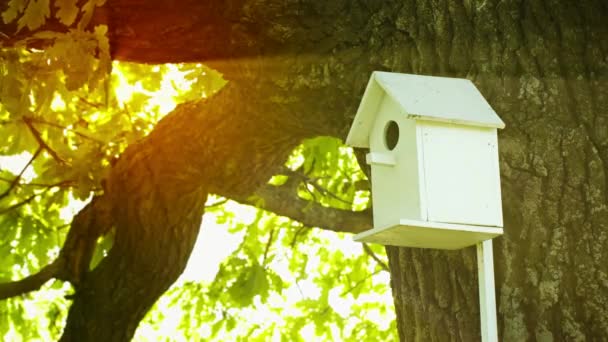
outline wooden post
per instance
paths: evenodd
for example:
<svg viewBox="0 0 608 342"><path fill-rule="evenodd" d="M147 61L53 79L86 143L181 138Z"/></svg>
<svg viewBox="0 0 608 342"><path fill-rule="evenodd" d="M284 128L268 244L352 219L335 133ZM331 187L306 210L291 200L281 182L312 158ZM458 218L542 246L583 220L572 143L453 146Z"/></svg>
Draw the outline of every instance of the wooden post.
<svg viewBox="0 0 608 342"><path fill-rule="evenodd" d="M479 280L480 315L482 342L498 342L498 334L496 316L496 309L495 288L494 275L493 258L492 239L477 243L478 276Z"/></svg>

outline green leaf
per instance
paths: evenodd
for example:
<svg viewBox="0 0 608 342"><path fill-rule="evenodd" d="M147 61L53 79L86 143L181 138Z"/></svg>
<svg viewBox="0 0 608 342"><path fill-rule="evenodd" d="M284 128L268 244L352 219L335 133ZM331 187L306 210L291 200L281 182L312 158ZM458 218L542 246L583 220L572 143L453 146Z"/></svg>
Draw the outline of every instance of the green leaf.
<svg viewBox="0 0 608 342"><path fill-rule="evenodd" d="M50 16L50 9L49 0L30 0L27 7L24 12L22 17L18 21L18 30L20 31L23 27L27 26L29 30L33 31L43 25L48 17Z"/></svg>
<svg viewBox="0 0 608 342"><path fill-rule="evenodd" d="M271 177L271 178L268 182L268 184L275 186L280 186L284 184L288 180L288 176L284 175L275 175Z"/></svg>
<svg viewBox="0 0 608 342"><path fill-rule="evenodd" d="M79 23L78 24L78 29L83 29L87 27L90 22L91 19L95 9L95 7L102 6L105 2L105 0L89 0L82 6L83 15Z"/></svg>
<svg viewBox="0 0 608 342"><path fill-rule="evenodd" d="M255 296L259 294L264 297L268 294L269 284L265 270L261 265L257 264L246 269L239 277L235 283L231 287L228 292L231 297L239 306L243 307L251 305Z"/></svg>
<svg viewBox="0 0 608 342"><path fill-rule="evenodd" d="M60 21L62 23L67 26L71 25L75 20L78 14L79 9L76 5L78 0L55 0L55 5L58 9L55 15Z"/></svg>
<svg viewBox="0 0 608 342"><path fill-rule="evenodd" d="M101 237L98 242L91 260L89 269L94 269L99 263L107 254L112 247L114 238L114 234L108 234L108 235Z"/></svg>
<svg viewBox="0 0 608 342"><path fill-rule="evenodd" d="M18 15L22 13L27 3L27 0L9 0L8 5L7 9L2 13L2 18L4 23L7 24L11 22L15 19L16 19Z"/></svg>

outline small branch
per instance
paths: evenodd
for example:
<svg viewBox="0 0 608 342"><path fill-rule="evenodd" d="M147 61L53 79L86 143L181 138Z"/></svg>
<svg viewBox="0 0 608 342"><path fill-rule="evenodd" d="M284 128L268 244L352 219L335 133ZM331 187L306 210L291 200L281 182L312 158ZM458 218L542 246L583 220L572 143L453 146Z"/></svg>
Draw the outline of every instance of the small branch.
<svg viewBox="0 0 608 342"><path fill-rule="evenodd" d="M54 277L58 270L62 267L61 263L58 259L46 266L36 273L21 280L7 283L0 283L0 300L22 295L29 292L37 290L49 280Z"/></svg>
<svg viewBox="0 0 608 342"><path fill-rule="evenodd" d="M340 296L344 296L352 291L358 287L366 281L376 275L383 271L384 270L378 270L370 274L366 277L362 279L357 282L352 286L350 288L346 289L342 292Z"/></svg>
<svg viewBox="0 0 608 342"><path fill-rule="evenodd" d="M103 108L103 104L100 104L92 102L81 96L78 96L79 101L80 101L85 104L93 108L97 109L101 109Z"/></svg>
<svg viewBox="0 0 608 342"><path fill-rule="evenodd" d="M72 186L75 182L74 180L71 180L67 179L69 180L64 180L59 182L50 184L44 183L39 183L33 182L22 184L24 183L18 185L21 187L40 187L44 188L61 187L68 187ZM14 181L3 177L0 177L0 181L9 182L9 183Z"/></svg>
<svg viewBox="0 0 608 342"><path fill-rule="evenodd" d="M294 248L298 238L302 232L306 230L307 231L311 229L310 227L302 225L298 230L297 230L290 244L290 245L292 249Z"/></svg>
<svg viewBox="0 0 608 342"><path fill-rule="evenodd" d="M10 193L18 184L26 170L39 155L42 150L42 147L39 147L35 153L30 159L27 164L23 167L19 174L11 181L8 189L0 195L0 199L4 198L5 197L10 194Z"/></svg>
<svg viewBox="0 0 608 342"><path fill-rule="evenodd" d="M29 203L37 197L41 195L47 191L49 189L46 189L38 193L36 193L30 196L24 200L20 202L14 204L2 209L0 209L0 215L6 214L8 212L18 208Z"/></svg>
<svg viewBox="0 0 608 342"><path fill-rule="evenodd" d="M387 264L376 255L366 243L363 243L363 248L366 254L367 254L375 260L384 271L390 272L390 270Z"/></svg>
<svg viewBox="0 0 608 342"><path fill-rule="evenodd" d="M64 181L63 181L53 184L45 185L46 188L43 190L30 196L29 197L22 201L0 210L0 215L4 214L10 211L29 203L37 197L43 194L54 187L60 187L69 186L74 181L68 180Z"/></svg>
<svg viewBox="0 0 608 342"><path fill-rule="evenodd" d="M342 297L351 292L362 284L369 279L383 271L384 270L377 270L364 278L360 280L350 287L344 290L340 295L340 297ZM331 305L327 305L324 309L325 310L319 311L320 316L321 315L325 315L327 312L331 307Z"/></svg>
<svg viewBox="0 0 608 342"><path fill-rule="evenodd" d="M75 129L55 123L46 121L38 118L28 117L27 119L28 121L37 123L53 127L59 129L63 130L67 130L85 139L95 142L99 144L104 145L106 144L106 142L77 131Z"/></svg>
<svg viewBox="0 0 608 342"><path fill-rule="evenodd" d="M349 206L352 206L352 203L341 198L337 195L324 187L317 182L318 177L314 179L301 172L292 170L286 167L284 167L282 172L289 176L294 176L301 179L304 183L309 184L312 186L324 196L327 196L335 199ZM317 198L311 190L306 187L306 190L310 193L313 198Z"/></svg>
<svg viewBox="0 0 608 342"><path fill-rule="evenodd" d="M31 121L31 120L24 116L23 121L28 127L34 137L41 147L45 149L57 162L61 163L65 163L65 160L62 159L42 138L40 133L33 125Z"/></svg>
<svg viewBox="0 0 608 342"><path fill-rule="evenodd" d="M229 201L227 199L223 199L216 202L205 206L206 211L208 209L209 209L218 207L223 205Z"/></svg>
<svg viewBox="0 0 608 342"><path fill-rule="evenodd" d="M273 227L270 232L268 240L266 244L263 256L263 266L264 264L265 266L268 254L268 253L273 242L274 232L275 234L275 228Z"/></svg>

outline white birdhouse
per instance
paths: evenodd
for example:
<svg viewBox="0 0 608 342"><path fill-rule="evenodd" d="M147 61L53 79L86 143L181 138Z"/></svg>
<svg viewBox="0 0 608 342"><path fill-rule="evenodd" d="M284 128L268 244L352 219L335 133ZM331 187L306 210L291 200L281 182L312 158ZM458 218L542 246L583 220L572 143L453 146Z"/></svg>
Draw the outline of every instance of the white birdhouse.
<svg viewBox="0 0 608 342"><path fill-rule="evenodd" d="M367 161L371 166L374 228L356 236L354 240L389 245L445 249L459 249L501 235L503 231L497 138L497 130L505 125L472 83L465 79L423 76L374 71L368 84L346 142L349 146L370 148Z"/></svg>

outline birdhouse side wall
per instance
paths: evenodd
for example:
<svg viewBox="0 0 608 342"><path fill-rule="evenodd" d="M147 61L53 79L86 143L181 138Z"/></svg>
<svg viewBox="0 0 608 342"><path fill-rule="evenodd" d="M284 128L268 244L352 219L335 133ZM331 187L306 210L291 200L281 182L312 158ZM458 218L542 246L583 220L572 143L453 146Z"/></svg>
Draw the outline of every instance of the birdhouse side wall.
<svg viewBox="0 0 608 342"><path fill-rule="evenodd" d="M423 186L428 221L502 227L503 223L502 218L500 179L498 163L497 129L426 121L419 121L417 125L417 133L421 138L422 150Z"/></svg>
<svg viewBox="0 0 608 342"><path fill-rule="evenodd" d="M416 122L407 118L401 107L389 96L385 95L378 108L378 112L370 134L370 149L372 153L382 154L395 159L395 165L387 165L379 163L371 163L372 173L372 195L374 216L374 227L384 227L397 224L402 219L409 219L418 220L423 219L420 201L419 176L417 163ZM398 125L398 138L392 151L387 144L387 132L391 121Z"/></svg>

